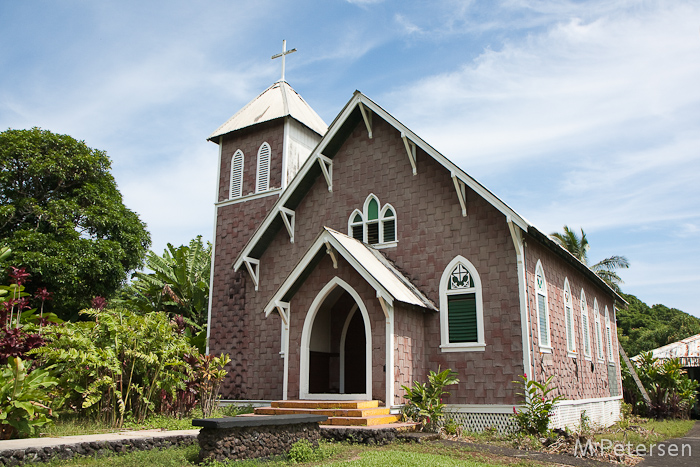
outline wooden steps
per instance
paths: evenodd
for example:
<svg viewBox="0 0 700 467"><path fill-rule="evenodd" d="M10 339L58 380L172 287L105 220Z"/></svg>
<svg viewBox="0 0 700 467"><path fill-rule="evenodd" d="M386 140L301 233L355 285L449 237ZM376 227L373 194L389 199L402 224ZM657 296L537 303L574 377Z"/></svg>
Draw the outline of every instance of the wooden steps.
<svg viewBox="0 0 700 467"><path fill-rule="evenodd" d="M270 407L264 407L256 408L254 412L257 415L309 414L325 415L329 417L327 421L319 423L323 425L344 426L372 426L392 424L399 421L399 416L390 414L390 409L386 407L379 407L379 401L375 400L369 401L313 401L287 400L272 402Z"/></svg>

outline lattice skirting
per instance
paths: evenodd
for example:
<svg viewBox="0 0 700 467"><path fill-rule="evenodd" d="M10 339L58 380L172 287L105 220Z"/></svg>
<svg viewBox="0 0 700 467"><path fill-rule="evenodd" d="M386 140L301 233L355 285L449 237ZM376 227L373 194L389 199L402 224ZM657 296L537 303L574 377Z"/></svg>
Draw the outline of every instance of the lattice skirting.
<svg viewBox="0 0 700 467"><path fill-rule="evenodd" d="M555 414L551 421L550 427L555 428L561 428L568 427L571 429L577 429L581 422L581 415L585 411L591 425L602 426L606 427L612 425L620 419L620 414L622 399L620 396L614 398L592 399L581 401L575 401L569 400L560 402L555 408Z"/></svg>
<svg viewBox="0 0 700 467"><path fill-rule="evenodd" d="M555 406L554 413L550 423L550 428L567 428L574 430L579 427L581 420L581 414L585 411L591 425L598 426L610 426L619 420L622 397L614 398L592 399L578 401L570 400L562 401ZM447 405L444 411L445 419L455 421L469 431L481 432L490 429L497 429L502 434L517 431L517 425L513 416L513 407L500 405Z"/></svg>
<svg viewBox="0 0 700 467"><path fill-rule="evenodd" d="M504 433L508 433L516 431L517 425L512 415L512 407L494 407L484 406L483 408L451 406L446 406L444 412L445 420L453 420L469 431L480 432L490 429L495 429L499 432Z"/></svg>

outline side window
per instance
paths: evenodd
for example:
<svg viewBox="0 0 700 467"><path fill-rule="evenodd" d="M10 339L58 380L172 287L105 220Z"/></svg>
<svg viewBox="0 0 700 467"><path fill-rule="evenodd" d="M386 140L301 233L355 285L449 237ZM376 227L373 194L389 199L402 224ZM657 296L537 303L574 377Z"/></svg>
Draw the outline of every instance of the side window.
<svg viewBox="0 0 700 467"><path fill-rule="evenodd" d="M539 345L541 349L547 350L551 350L549 315L548 305L547 286L541 262L538 260L536 267L535 282L537 302L536 303L538 319L538 327Z"/></svg>
<svg viewBox="0 0 700 467"><path fill-rule="evenodd" d="M362 214L359 210L355 210L350 216L349 225L349 235L357 240L362 241L364 240L364 223Z"/></svg>
<svg viewBox="0 0 700 467"><path fill-rule="evenodd" d="M259 148L257 156L257 170L256 189L256 193L264 192L269 190L270 172L270 164L271 152L270 145L265 141Z"/></svg>
<svg viewBox="0 0 700 467"><path fill-rule="evenodd" d="M600 362L604 361L603 341L602 336L602 329L601 325L599 309L597 299L594 299L594 305L595 327L596 337L597 357Z"/></svg>
<svg viewBox="0 0 700 467"><path fill-rule="evenodd" d="M243 152L239 149L233 154L231 162L231 168L230 185L229 198L232 199L237 198L242 196L243 173L244 165L244 157Z"/></svg>
<svg viewBox="0 0 700 467"><path fill-rule="evenodd" d="M391 205L387 204L382 208L381 219L381 243L390 243L396 241L396 217L394 208Z"/></svg>
<svg viewBox="0 0 700 467"><path fill-rule="evenodd" d="M587 306L585 294L584 290L582 288L580 299L581 315L582 333L584 356L585 358L590 360L591 356L590 336L590 332Z"/></svg>
<svg viewBox="0 0 700 467"><path fill-rule="evenodd" d="M568 278L565 278L564 285L564 298L565 320L567 340L567 351L570 356L575 356L576 349L575 336L573 309L572 299L570 287L568 280Z"/></svg>
<svg viewBox="0 0 700 467"><path fill-rule="evenodd" d="M381 247L394 246L397 241L397 218L395 209L390 204L386 204L382 207L376 195L370 194L366 199L364 204L362 210L356 209L352 212L348 220L348 235L360 241L374 246Z"/></svg>
<svg viewBox="0 0 700 467"><path fill-rule="evenodd" d="M441 277L440 290L441 348L443 352L468 351L485 351L483 320L483 304L480 278L474 266L462 256L458 256L446 267Z"/></svg>
<svg viewBox="0 0 700 467"><path fill-rule="evenodd" d="M607 345L608 361L612 363L614 360L612 340L612 334L611 323L608 308L606 304L605 311L605 319L606 335Z"/></svg>

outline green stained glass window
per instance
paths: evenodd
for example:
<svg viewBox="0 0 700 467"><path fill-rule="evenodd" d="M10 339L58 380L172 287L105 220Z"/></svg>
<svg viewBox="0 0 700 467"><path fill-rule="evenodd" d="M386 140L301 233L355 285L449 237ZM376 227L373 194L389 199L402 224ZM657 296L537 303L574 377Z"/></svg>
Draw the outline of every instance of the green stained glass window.
<svg viewBox="0 0 700 467"><path fill-rule="evenodd" d="M379 208L378 203L375 198L370 200L368 207L368 221L378 219L379 215Z"/></svg>
<svg viewBox="0 0 700 467"><path fill-rule="evenodd" d="M358 212L353 219L352 223L361 223L362 221L362 217Z"/></svg>

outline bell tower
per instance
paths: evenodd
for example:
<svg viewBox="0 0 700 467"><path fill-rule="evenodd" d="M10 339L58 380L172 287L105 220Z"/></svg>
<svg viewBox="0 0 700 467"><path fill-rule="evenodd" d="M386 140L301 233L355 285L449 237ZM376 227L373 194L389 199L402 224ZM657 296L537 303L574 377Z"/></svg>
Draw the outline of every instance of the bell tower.
<svg viewBox="0 0 700 467"><path fill-rule="evenodd" d="M287 82L281 79L270 86L211 134L208 139L219 146L219 152L213 257L210 287L207 352L212 354L229 353L232 361L228 368L229 374L221 389L223 398L249 399L246 349L256 344L249 339L250 314L254 312L246 308L246 291L250 292L255 288L249 275L233 271L232 265L240 252L328 128L319 116Z"/></svg>

